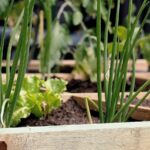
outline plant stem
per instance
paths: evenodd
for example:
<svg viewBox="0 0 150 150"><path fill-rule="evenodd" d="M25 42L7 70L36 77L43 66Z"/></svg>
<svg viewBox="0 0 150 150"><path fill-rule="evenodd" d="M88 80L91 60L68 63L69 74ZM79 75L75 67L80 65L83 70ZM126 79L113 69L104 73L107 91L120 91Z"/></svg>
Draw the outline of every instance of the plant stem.
<svg viewBox="0 0 150 150"><path fill-rule="evenodd" d="M44 47L41 54L41 71L44 76L46 72L47 73L49 74L50 72L50 57L51 53L50 55L51 51L51 41L52 37L51 39L52 32L51 34L52 23L52 19L51 0L46 0L43 4L44 8L44 11L46 19L46 25L47 31L45 39Z"/></svg>
<svg viewBox="0 0 150 150"><path fill-rule="evenodd" d="M107 78L108 68L109 70L108 65L108 61L107 63L108 57L107 51L108 43L108 37L109 23L111 11L112 4L112 0L110 0L109 3L109 7L108 12L106 25L105 29L104 40L104 88L105 92L106 106L106 118L108 118L109 107L110 103L111 102L107 101L108 95L108 80Z"/></svg>
<svg viewBox="0 0 150 150"><path fill-rule="evenodd" d="M98 96L98 101L99 111L99 115L101 123L104 123L104 116L102 106L102 92L101 77L101 44L100 46L101 38L101 0L97 0L97 23L96 27L97 33L97 80Z"/></svg>
<svg viewBox="0 0 150 150"><path fill-rule="evenodd" d="M139 101L134 108L131 109L127 115L125 119L124 117L125 120L123 121L128 121L129 117L132 116L132 115L143 102L147 97L148 96L150 95L150 89L140 101L139 99Z"/></svg>
<svg viewBox="0 0 150 150"><path fill-rule="evenodd" d="M117 44L117 36L118 30L119 18L120 4L120 0L118 0L117 3L116 19L115 20L116 24L115 25L115 32L113 42L112 54L111 59L110 74L109 79L108 94L107 100L108 102L108 110L110 109L109 113L108 114L108 119L107 117L106 121L109 122L113 114L114 113L112 113L115 106L115 102L116 104L115 100L112 100L112 89L113 91L112 86L113 88L114 73L115 59Z"/></svg>
<svg viewBox="0 0 150 150"><path fill-rule="evenodd" d="M3 89L2 74L2 65L3 53L4 49L5 37L6 30L8 19L8 18L10 11L12 8L14 1L15 0L11 0L10 5L8 6L4 22L4 26L2 34L2 36L0 44L0 111L1 109L4 97Z"/></svg>
<svg viewBox="0 0 150 150"><path fill-rule="evenodd" d="M143 89L145 89L149 84L150 86L150 80L146 82L145 81L144 85L143 85L130 97L124 105L120 108L116 114L112 119L111 121L115 121L119 116L121 112L122 114L122 110L123 112L128 106L129 108L129 106L132 102Z"/></svg>
<svg viewBox="0 0 150 150"><path fill-rule="evenodd" d="M31 20L34 3L36 1L32 0L33 1L27 0L25 4L24 23L22 27L23 29L23 37L20 37L22 42L20 52L21 50L20 61L21 59L18 73L17 83L16 81L16 86L12 100L12 102L9 109L6 122L7 127L10 127L13 114L15 108L19 95L22 85L22 84L24 77L27 66L28 59L29 55L29 48L31 32Z"/></svg>
<svg viewBox="0 0 150 150"><path fill-rule="evenodd" d="M11 56L11 51L13 43L13 41L15 37L15 35L23 18L24 10L23 10L20 15L15 27L14 28L12 32L8 47L7 54L6 69L6 83L7 81L6 85L8 86L9 81L10 77L10 70L11 62L10 64Z"/></svg>
<svg viewBox="0 0 150 150"><path fill-rule="evenodd" d="M89 104L88 102L89 98L85 98L85 103L87 115L88 119L90 124L94 124L93 123L90 111Z"/></svg>

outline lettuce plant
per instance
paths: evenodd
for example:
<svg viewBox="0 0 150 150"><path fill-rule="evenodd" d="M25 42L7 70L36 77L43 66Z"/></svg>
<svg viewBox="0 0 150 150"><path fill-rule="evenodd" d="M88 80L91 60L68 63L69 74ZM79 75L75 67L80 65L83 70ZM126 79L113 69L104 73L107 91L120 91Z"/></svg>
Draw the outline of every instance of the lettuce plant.
<svg viewBox="0 0 150 150"><path fill-rule="evenodd" d="M145 95L137 104L133 109L129 110L129 106L139 93L146 87L150 84L150 80L146 82L135 92L134 93L135 79L135 58L134 54L133 49L140 33L141 33L142 28L144 25L150 12L150 7L146 13L141 25L137 31L136 35L134 37L134 32L136 27L138 23L138 21L143 11L146 7L149 1L145 0L144 0L135 19L132 24L131 19L131 18L133 2L132 0L129 1L128 18L127 34L126 39L123 46L121 56L119 57L117 49L118 49L118 45L119 41L118 36L119 22L120 0L117 0L116 18L114 32L114 36L112 46L112 51L110 57L108 54L108 30L111 11L112 5L112 0L109 1L109 5L106 26L105 30L104 45L104 67L103 65L104 71L104 89L106 104L106 109L105 107L106 112L105 114L103 113L102 102L102 93L101 72L102 74L101 60L102 56L101 47L100 40L101 42L101 4L102 6L101 0L97 0L97 76L98 96L99 114L101 123L110 122L120 122L128 120L128 119L134 112L137 108L146 98L150 93L150 89ZM126 80L128 64L130 58L132 58L133 62L133 73L132 82L130 90L129 96L125 102L124 103L124 99L126 84ZM108 55L110 58L110 68L108 65ZM120 103L120 107L118 109L117 104Z"/></svg>
<svg viewBox="0 0 150 150"><path fill-rule="evenodd" d="M32 114L38 118L43 117L44 117L54 109L58 108L61 104L61 93L65 91L66 89L66 83L64 80L58 79L49 79L45 81L38 78L39 77L32 76L34 77L28 77L24 78L23 82L16 106L13 113L11 124L11 126L14 126L19 125L17 124L21 122L21 119L26 118L30 115ZM11 91L10 99L10 103L7 109L9 110L9 107L11 107L12 97L14 93L14 90Z"/></svg>

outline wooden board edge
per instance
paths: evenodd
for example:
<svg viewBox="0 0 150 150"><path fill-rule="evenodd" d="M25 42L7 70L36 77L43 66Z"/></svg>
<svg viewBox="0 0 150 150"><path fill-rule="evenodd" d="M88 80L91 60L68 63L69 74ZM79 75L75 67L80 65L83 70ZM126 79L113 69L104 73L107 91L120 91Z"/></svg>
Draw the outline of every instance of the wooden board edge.
<svg viewBox="0 0 150 150"><path fill-rule="evenodd" d="M80 75L76 76L70 73L52 73L51 72L50 77L55 77L63 79L67 81L70 81L74 79L75 80L81 80L83 81L88 79L81 76ZM149 73L145 73L137 72L135 75L136 79L141 83L139 84L143 84L145 81L150 80L150 71ZM29 77L32 76L42 77L43 76L39 73L27 73L25 74L26 78L28 75ZM130 79L132 75L129 71L127 74L127 79ZM5 82L6 79L6 74L3 74L2 77ZM103 73L101 76L101 80L105 79L104 78ZM49 74L45 75L48 76L48 75Z"/></svg>
<svg viewBox="0 0 150 150"><path fill-rule="evenodd" d="M149 66L147 61L143 59L138 59L136 62L136 71L140 71L144 72L148 71ZM58 62L58 65L61 67L72 67L72 68L74 67L76 63L75 60L61 60L62 61ZM34 71L38 71L39 69L40 64L39 60L31 60L28 66L28 69L32 71L32 70ZM132 65L131 61L129 61L128 70L131 71L132 69ZM3 67L7 66L6 65L6 61L3 61L2 64Z"/></svg>
<svg viewBox="0 0 150 150"><path fill-rule="evenodd" d="M97 93L64 93L62 96L65 103L69 98L73 97L76 101L77 101L79 105L85 108L85 104L84 100L86 97L91 98L89 99L96 101L94 102L98 103ZM133 119L140 120L145 120L150 121L150 108L148 107L139 106L137 110L136 110L132 116ZM105 96L103 92L102 96L103 102L103 109L105 112ZM139 99L141 99L146 93L147 92L142 92L136 97ZM89 102L90 107L92 110L96 110L94 106L90 103ZM132 104L130 105L130 109L134 108L136 106ZM150 100L150 95L146 98ZM125 95L126 97L128 94L128 92L126 92ZM119 108L119 103L118 106Z"/></svg>
<svg viewBox="0 0 150 150"><path fill-rule="evenodd" d="M148 150L150 146L150 122L135 122L133 123L122 123L104 124L82 125L70 125L64 126L34 127L16 128L4 129L0 129L0 141L5 143L7 147L7 150L13 150L11 149L20 150L49 150L47 149L54 150L71 150L69 149L75 150L79 149L80 150L100 150L98 149L105 150L109 149L114 150L135 150L137 149Z"/></svg>

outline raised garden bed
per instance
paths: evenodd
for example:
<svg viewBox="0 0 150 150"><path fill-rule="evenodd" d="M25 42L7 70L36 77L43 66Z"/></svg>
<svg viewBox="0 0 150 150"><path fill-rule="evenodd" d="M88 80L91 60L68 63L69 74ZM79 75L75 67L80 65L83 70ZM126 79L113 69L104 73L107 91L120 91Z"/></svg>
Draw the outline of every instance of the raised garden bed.
<svg viewBox="0 0 150 150"><path fill-rule="evenodd" d="M69 125L38 127L21 127L16 128L0 129L0 146L1 150L13 150L11 149L20 150L24 149L29 150L29 149L36 150L40 150L49 149L53 150L58 149L63 149L67 150L74 149L92 149L96 150L100 147L105 150L106 149L118 150L123 149L123 150L144 149L148 149L150 145L149 139L150 137L150 122L130 122L128 123L99 124L85 125ZM77 101L79 105L84 107L84 97L88 97L95 100L97 103L97 93L87 93L83 94L73 93L75 94L69 93L62 94L64 103L68 103L68 99L73 97L74 101ZM140 106L137 110L132 117L135 119L150 120L150 108L145 108ZM62 122L62 124L68 124L69 120L63 118L67 123ZM139 98L145 93L142 93L137 97ZM95 123L98 122L98 118L97 120L95 116ZM75 124L75 121L72 121L70 124ZM81 114L78 111L79 115L81 118ZM78 120L79 124L83 123ZM94 108L90 104L91 109ZM134 107L131 104L130 108ZM72 112L67 112L68 115ZM84 124L88 121L80 119L85 121ZM57 123L59 123L59 117L58 119ZM82 110L82 108L76 110ZM40 126L40 123L36 124ZM84 114L86 112L81 112ZM53 112L56 113L56 110ZM75 115L78 116L78 114ZM73 111L75 110L70 110Z"/></svg>
<svg viewBox="0 0 150 150"><path fill-rule="evenodd" d="M109 149L116 150L120 150L149 149L150 145L150 72L149 64L144 60L138 60L134 63L136 56L135 51L139 49L143 50L143 56L138 58L144 58L149 60L148 56L146 39L144 39L145 44L141 43L139 38L143 27L147 20L150 12L146 10L148 0L144 0L139 11L134 20L132 15L133 1L129 1L128 15L127 20L127 28L119 25L120 20L121 0L116 1L117 5L111 1L105 6L101 0L97 0L97 10L93 10L92 14L95 14L96 24L96 31L89 30L83 18L87 18L80 12L80 6L89 7L90 3L74 5L69 1L65 1L56 17L52 18L52 7L55 5L49 1L39 1L37 4L35 0L26 0L20 13L20 16L11 34L10 41L7 52L4 47L5 31L14 2L15 1L11 1L10 6L6 7L6 17L4 14L4 28L1 39L0 64L0 139L0 150L20 150L24 149L31 150L57 149L69 150L84 149L105 150ZM75 60L63 61L58 61L62 53L61 49L67 50L71 43L67 28L63 27L60 20L61 15L64 15L65 22L67 22L65 12L67 6L70 10L70 17L73 24L82 28L86 36L77 43L76 47L81 53L74 53ZM37 25L36 37L33 41L33 45L37 43L40 49L39 60L34 60L28 61L32 56L30 55L31 39L31 34L33 23L33 14L35 5L40 5L35 26ZM113 4L116 12L115 27L111 27L112 9ZM18 40L15 45L13 42L16 32L20 25L20 32ZM23 76L32 76L35 75L42 78L25 78ZM7 55L7 62L2 60L6 51ZM76 75L74 70L83 72L83 78L80 73ZM67 82L63 80L58 80L58 78L64 79L68 81L67 89L66 86ZM60 72L58 73L46 74L50 72ZM142 13L146 14L142 20ZM115 122L128 122L126 123L113 123ZM85 9L86 16L89 12ZM11 63L11 55L14 59ZM57 78L52 80L48 77ZM102 13L106 12L105 17ZM15 52L12 51L15 46ZM134 73L135 77L131 78ZM104 28L102 22L104 22ZM6 69L6 63L8 64ZM26 72L31 74L25 74Z"/></svg>
<svg viewBox="0 0 150 150"><path fill-rule="evenodd" d="M100 147L103 150L109 149L114 150L135 150L139 149L148 150L150 146L150 122L137 122L133 123L122 123L104 124L82 125L57 126L43 127L36 127L16 128L4 129L0 129L0 141L4 141L0 143L1 147L1 150L13 150L11 149L20 150L24 149L29 150L48 150L46 149L55 150L68 150L72 149L73 150L81 149L92 150L90 149L99 150Z"/></svg>

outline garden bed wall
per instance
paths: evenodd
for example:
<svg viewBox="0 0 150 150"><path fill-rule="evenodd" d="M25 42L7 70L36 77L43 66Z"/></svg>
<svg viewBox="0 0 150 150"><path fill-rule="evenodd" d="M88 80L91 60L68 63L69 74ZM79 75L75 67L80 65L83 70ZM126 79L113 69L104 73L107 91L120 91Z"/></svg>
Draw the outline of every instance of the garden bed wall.
<svg viewBox="0 0 150 150"><path fill-rule="evenodd" d="M142 59L138 59L136 62L136 71L139 72L147 72L149 67L148 66L148 62L146 60ZM31 71L38 71L40 66L40 61L38 60L31 60L28 66L28 70ZM59 62L58 65L63 68L67 67L71 67L74 68L76 63L74 60L63 60ZM128 69L128 71L131 71L132 69L132 64L133 63L129 62ZM2 66L5 67L6 65L6 61L3 61Z"/></svg>
<svg viewBox="0 0 150 150"><path fill-rule="evenodd" d="M63 101L65 102L72 97L74 98L81 107L85 108L85 98L90 98L88 99L94 100L94 102L98 104L98 98L97 93L65 93L61 96L63 97ZM150 121L150 106L148 106L148 102L150 105L150 94L146 99L147 102L146 103L147 105L146 106L142 106L142 105L138 107L136 111L133 113L132 118L136 120L145 120ZM139 100L143 98L146 93L147 92L142 92L137 96L137 100ZM103 92L102 97L102 101L103 109L105 112L105 96ZM89 106L91 110L95 110L97 111L93 105L89 101ZM135 104L131 104L130 107L130 109L133 109L135 106ZM124 96L125 97L129 95L129 94L127 91ZM118 108L120 104L118 102Z"/></svg>
<svg viewBox="0 0 150 150"><path fill-rule="evenodd" d="M150 122L137 122L133 123L122 123L104 124L82 125L57 126L45 127L37 127L31 128L33 127L20 128L0 129L0 134L1 148L5 148L0 150L141 150L149 150L150 146Z"/></svg>
<svg viewBox="0 0 150 150"><path fill-rule="evenodd" d="M73 74L67 73L52 73L51 72L50 77L54 77L63 79L69 81L75 79L86 80L86 79L79 75L80 76L74 76ZM140 72L136 72L135 76L136 78L137 79L142 81L140 82L146 82L144 81L150 80L150 72L146 72L144 73ZM28 77L27 76L31 77L32 76L42 77L42 74L38 73L28 73L24 76ZM132 77L132 73L128 72L127 75L127 79L131 78ZM6 74L3 74L2 78L4 79L2 80L6 80ZM104 79L103 74L102 74L101 78L102 80ZM49 74L45 75L48 76L48 75Z"/></svg>

